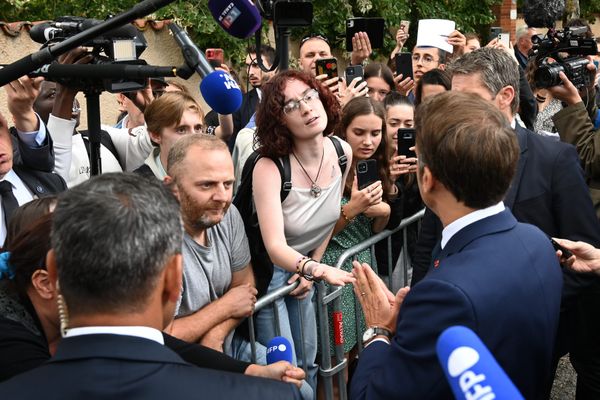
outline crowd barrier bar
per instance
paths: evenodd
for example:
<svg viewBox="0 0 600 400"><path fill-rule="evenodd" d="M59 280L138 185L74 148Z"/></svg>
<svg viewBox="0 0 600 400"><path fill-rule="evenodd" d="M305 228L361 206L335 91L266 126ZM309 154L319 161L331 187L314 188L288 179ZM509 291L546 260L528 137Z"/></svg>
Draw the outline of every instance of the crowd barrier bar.
<svg viewBox="0 0 600 400"><path fill-rule="evenodd" d="M319 375L325 391L325 399L334 400L333 376L338 375L339 400L347 400L347 395L344 370L349 361L344 358L343 341L335 340L334 355L337 364L332 366L330 352L328 314L327 306L331 303L334 315L341 315L341 301L342 287L329 287L322 281L316 284L317 309L319 326L319 336L321 347L321 361L319 369ZM393 273L391 235L403 229L403 253L404 257L403 270L404 284L407 285L408 277L407 227L420 221L425 213L424 209L403 220L396 228L380 232L360 243L349 248L341 254L334 267L339 268L351 257L355 257L361 251L370 248L372 257L375 260L374 245L382 240L387 239L388 277L388 287L391 287L392 271ZM359 352L362 351L361 330L359 314L363 312L355 298L356 331L358 336L357 341ZM334 330L343 329L340 321L337 328L334 321ZM337 331L336 335L344 333Z"/></svg>
<svg viewBox="0 0 600 400"><path fill-rule="evenodd" d="M343 347L343 342L334 345L334 354L337 364L332 367L330 352L328 314L327 305L331 303L334 312L341 312L341 301L342 287L328 287L323 281L319 281L314 283L316 288L316 308L319 327L319 336L321 348L321 362L319 368L319 375L323 381L326 400L334 400L333 376L337 374L340 400L347 400L347 395L344 372L348 360L344 358ZM420 221L424 214L424 209L403 220L396 228L379 232L368 239L348 249L342 253L335 265L339 269L351 257L356 258L356 254L365 249L370 248L372 259L375 259L374 245L382 240L387 239L387 256L388 274L387 279L388 287L391 287L391 283L393 268L391 235L403 229L403 249L407 249L407 235L406 228L410 225ZM256 363L256 338L254 324L254 317L260 310L269 306L273 307L275 329L276 335L280 335L280 324L278 311L275 301L288 295L299 285L299 280L289 285L284 286L266 294L257 300L253 315L248 320L252 362ZM403 251L404 263L403 276L405 284L408 280L407 260L408 256L407 251ZM355 301L355 312L358 317L362 311L359 304ZM356 317L357 333L360 337L360 319ZM362 342L359 336L358 341L359 351L362 351ZM304 355L303 364L306 373L307 362ZM299 320L302 327L303 321ZM306 354L305 348L302 355Z"/></svg>

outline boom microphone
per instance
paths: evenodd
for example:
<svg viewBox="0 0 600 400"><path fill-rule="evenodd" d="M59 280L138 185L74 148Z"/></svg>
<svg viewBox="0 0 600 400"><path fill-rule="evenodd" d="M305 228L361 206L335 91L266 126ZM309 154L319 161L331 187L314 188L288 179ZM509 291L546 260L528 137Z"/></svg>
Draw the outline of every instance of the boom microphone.
<svg viewBox="0 0 600 400"><path fill-rule="evenodd" d="M46 22L35 25L31 28L29 32L31 39L38 43L43 44L52 39L64 39L103 23L104 21L95 19L91 19L76 17L62 17L53 22ZM113 29L100 36L107 37L130 38L138 37L138 31L132 24L126 24L122 26Z"/></svg>
<svg viewBox="0 0 600 400"><path fill-rule="evenodd" d="M278 336L270 340L267 346L266 360L268 365L275 363L279 361L287 361L292 364L293 358L292 348L289 340L284 337Z"/></svg>
<svg viewBox="0 0 600 400"><path fill-rule="evenodd" d="M456 399L477 399L481 400L502 399L511 399L518 400L524 398L476 334L470 329L463 326L453 326L445 330L438 339L436 349L439 361Z"/></svg>
<svg viewBox="0 0 600 400"><path fill-rule="evenodd" d="M181 47L187 65L198 73L202 79L200 86L200 91L207 104L215 111L220 114L230 114L238 110L242 102L242 93L237 83L230 75L223 71L215 71L206 58L204 54L193 42L189 37L186 32L174 23L170 23L169 27L177 43Z"/></svg>
<svg viewBox="0 0 600 400"><path fill-rule="evenodd" d="M565 6L565 0L527 0L523 6L524 19L528 27L533 28L547 28L554 27L556 20L560 20L564 14Z"/></svg>
<svg viewBox="0 0 600 400"><path fill-rule="evenodd" d="M208 0L208 6L213 17L219 25L223 29L229 34L237 38L244 39L249 37L255 33L261 26L262 21L259 10L251 0Z"/></svg>

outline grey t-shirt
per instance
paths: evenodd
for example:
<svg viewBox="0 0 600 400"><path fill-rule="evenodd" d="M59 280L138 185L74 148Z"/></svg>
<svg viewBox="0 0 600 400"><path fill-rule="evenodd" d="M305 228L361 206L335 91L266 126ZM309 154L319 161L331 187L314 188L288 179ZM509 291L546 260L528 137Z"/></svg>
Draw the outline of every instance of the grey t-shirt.
<svg viewBox="0 0 600 400"><path fill-rule="evenodd" d="M207 246L198 245L186 232L182 249L184 270L182 295L176 316L182 317L192 314L211 302L223 296L230 287L233 272L242 270L250 263L251 257L242 219L236 207L232 204L221 222L207 230Z"/></svg>

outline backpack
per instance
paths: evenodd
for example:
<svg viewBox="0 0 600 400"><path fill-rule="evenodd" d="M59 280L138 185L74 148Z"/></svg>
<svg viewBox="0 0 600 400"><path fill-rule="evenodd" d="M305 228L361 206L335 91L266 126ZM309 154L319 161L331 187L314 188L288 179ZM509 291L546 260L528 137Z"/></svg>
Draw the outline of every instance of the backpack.
<svg viewBox="0 0 600 400"><path fill-rule="evenodd" d="M261 297L266 293L273 274L273 266L262 239L256 211L253 200L252 184L253 170L256 163L261 157L258 151L254 151L248 158L243 167L240 184L233 202L240 213L244 222L245 231L248 239L251 256L251 261L255 279L255 283L258 293L257 297ZM272 159L278 169L282 179L281 183L280 198L282 203L287 197L292 188L291 177L291 168L289 156L285 156L280 159ZM328 136L334 145L338 158L338 162L343 177L347 164L347 158L344 152L340 140L336 137Z"/></svg>

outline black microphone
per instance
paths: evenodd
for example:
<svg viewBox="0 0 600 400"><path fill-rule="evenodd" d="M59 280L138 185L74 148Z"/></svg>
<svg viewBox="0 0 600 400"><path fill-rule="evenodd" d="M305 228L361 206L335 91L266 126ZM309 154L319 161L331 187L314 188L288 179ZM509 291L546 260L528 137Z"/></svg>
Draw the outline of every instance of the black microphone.
<svg viewBox="0 0 600 400"><path fill-rule="evenodd" d="M203 79L215 70L210 64L203 53L194 43L184 30L174 23L170 23L169 27L177 43L182 50L186 63L198 73Z"/></svg>
<svg viewBox="0 0 600 400"><path fill-rule="evenodd" d="M48 64L28 74L31 77L41 76L53 79L67 78L100 79L133 79L159 77L176 77L177 68L173 67L161 67L142 65L120 64L85 64L77 65L52 63L54 64Z"/></svg>
<svg viewBox="0 0 600 400"><path fill-rule="evenodd" d="M75 34L79 33L103 23L105 21L94 19L87 19L76 17L62 17L53 22L46 22L35 25L29 31L31 39L38 43L43 44L50 40L57 39L65 39ZM139 35L137 30L132 24L127 24L113 29L93 39L96 40L103 37L130 38L134 38Z"/></svg>
<svg viewBox="0 0 600 400"><path fill-rule="evenodd" d="M565 7L565 0L526 0L523 6L524 19L528 27L533 28L553 28L555 25L555 21L561 19L564 13Z"/></svg>
<svg viewBox="0 0 600 400"><path fill-rule="evenodd" d="M44 43L57 37L62 37L62 29L53 26L49 22L45 22L33 26L30 30L29 33L32 40L38 43Z"/></svg>

